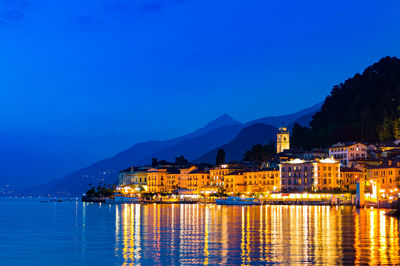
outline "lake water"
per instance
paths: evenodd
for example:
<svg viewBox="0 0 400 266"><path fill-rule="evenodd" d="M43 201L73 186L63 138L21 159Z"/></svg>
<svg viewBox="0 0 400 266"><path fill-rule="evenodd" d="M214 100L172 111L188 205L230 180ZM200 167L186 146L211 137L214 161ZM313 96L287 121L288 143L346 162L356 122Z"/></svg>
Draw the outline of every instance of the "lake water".
<svg viewBox="0 0 400 266"><path fill-rule="evenodd" d="M90 204L78 202L40 203L39 199L0 199L0 265L132 265L211 264L260 264L273 263L296 264L325 264L332 265L362 263L400 264L399 219L384 216L385 210L369 209L358 210L352 207L307 206L221 206L196 204L188 205L144 205L134 204L128 205Z"/></svg>

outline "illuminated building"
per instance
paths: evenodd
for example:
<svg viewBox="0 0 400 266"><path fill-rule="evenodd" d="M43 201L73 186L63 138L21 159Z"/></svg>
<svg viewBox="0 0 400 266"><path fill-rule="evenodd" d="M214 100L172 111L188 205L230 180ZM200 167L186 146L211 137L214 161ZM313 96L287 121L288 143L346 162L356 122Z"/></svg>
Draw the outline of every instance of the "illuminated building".
<svg viewBox="0 0 400 266"><path fill-rule="evenodd" d="M280 191L280 186L279 169L252 169L250 170L239 170L225 176L225 186L226 192L235 193L260 193L273 192Z"/></svg>
<svg viewBox="0 0 400 266"><path fill-rule="evenodd" d="M277 135L277 155L285 150L289 150L290 148L290 137L289 132L287 128L282 126L282 127L279 128L279 131Z"/></svg>
<svg viewBox="0 0 400 266"><path fill-rule="evenodd" d="M347 144L343 143L338 143L329 148L329 156L332 157L337 160L345 166L349 166L349 161L359 159L366 159L367 157L367 146L359 142L356 142Z"/></svg>
<svg viewBox="0 0 400 266"><path fill-rule="evenodd" d="M166 168L162 169L160 169L152 168L148 170L148 179L147 177L148 185L148 191L152 193L167 192L167 175L168 173Z"/></svg>
<svg viewBox="0 0 400 266"><path fill-rule="evenodd" d="M240 169L241 168L237 165L233 164L224 164L210 169L210 186L218 188L224 188L225 186L224 177L229 174L234 172Z"/></svg>
<svg viewBox="0 0 400 266"><path fill-rule="evenodd" d="M168 171L166 175L166 182L165 187L166 185L166 191L170 193L174 190L180 187L180 174L178 169L168 169Z"/></svg>
<svg viewBox="0 0 400 266"><path fill-rule="evenodd" d="M340 188L341 188L348 191L354 191L356 190L356 186L357 180L358 180L364 176L366 176L364 172L358 169L354 168L341 167L340 170Z"/></svg>
<svg viewBox="0 0 400 266"><path fill-rule="evenodd" d="M281 187L282 191L308 191L312 190L316 191L321 190L331 190L340 187L339 176L340 171L339 167L340 163L330 158L325 159L310 161L305 161L300 159L296 159L279 164L280 170Z"/></svg>
<svg viewBox="0 0 400 266"><path fill-rule="evenodd" d="M129 185L140 186L146 186L147 184L147 172L149 168L147 167L131 167L129 168L124 170L119 173L119 180L118 184L121 186Z"/></svg>
<svg viewBox="0 0 400 266"><path fill-rule="evenodd" d="M185 168L180 168L179 171L180 171L179 182L179 187L182 188L188 188L192 186L192 180L190 180L189 175L189 173L197 168L196 166L193 166Z"/></svg>
<svg viewBox="0 0 400 266"><path fill-rule="evenodd" d="M397 194L400 186L400 162L394 162L390 160L379 166L369 166L367 169L367 178L376 188L378 194L376 197L378 200L387 198L393 195Z"/></svg>
<svg viewBox="0 0 400 266"><path fill-rule="evenodd" d="M210 187L210 175L209 171L205 170L204 170L195 169L190 172L189 173L189 185L187 188L191 190L195 190L199 193L202 193L209 185Z"/></svg>

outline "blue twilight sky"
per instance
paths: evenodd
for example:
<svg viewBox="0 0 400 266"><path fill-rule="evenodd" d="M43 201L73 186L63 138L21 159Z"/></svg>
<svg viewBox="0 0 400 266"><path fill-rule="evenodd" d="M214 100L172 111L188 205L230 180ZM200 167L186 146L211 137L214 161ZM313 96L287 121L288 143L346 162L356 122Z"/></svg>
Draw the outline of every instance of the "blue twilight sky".
<svg viewBox="0 0 400 266"><path fill-rule="evenodd" d="M46 136L68 138L86 147L90 154L88 161L108 156L139 141L171 138L194 130L220 115L227 113L242 122L265 116L290 113L322 101L334 84L343 81L383 57L400 55L400 0L378 1L298 1L264 0L241 1L207 0L0 0L0 134L25 139Z"/></svg>

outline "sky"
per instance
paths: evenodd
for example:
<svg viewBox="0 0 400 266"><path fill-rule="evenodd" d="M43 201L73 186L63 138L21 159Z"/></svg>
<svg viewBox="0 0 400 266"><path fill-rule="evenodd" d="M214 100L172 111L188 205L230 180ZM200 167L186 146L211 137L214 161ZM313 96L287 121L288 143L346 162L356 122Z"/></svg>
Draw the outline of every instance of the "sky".
<svg viewBox="0 0 400 266"><path fill-rule="evenodd" d="M76 145L67 152L80 153L79 159L64 168L73 168L111 155L138 142L153 139L167 139L190 132L225 113L242 122L266 116L291 113L322 101L333 86L361 71L384 56L400 56L400 2L396 0L380 1L308 1L256 0L250 1L218 0L0 0L0 134L12 148L13 140L24 150L24 144L40 150L44 138Z"/></svg>

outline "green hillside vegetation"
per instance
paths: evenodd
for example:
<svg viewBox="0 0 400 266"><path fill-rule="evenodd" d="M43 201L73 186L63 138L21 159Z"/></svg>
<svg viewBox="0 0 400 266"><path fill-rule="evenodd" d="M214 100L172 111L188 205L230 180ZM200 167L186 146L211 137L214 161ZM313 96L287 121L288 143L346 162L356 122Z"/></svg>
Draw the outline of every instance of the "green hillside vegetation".
<svg viewBox="0 0 400 266"><path fill-rule="evenodd" d="M400 138L400 60L394 57L384 57L378 62L369 67L361 74L357 74L353 77L338 85L334 86L330 94L325 100L320 112L314 115L309 128L296 125L294 125L292 132L292 143L295 148L309 149L317 147L326 147L340 141L352 141L359 140L373 143L375 142Z"/></svg>

